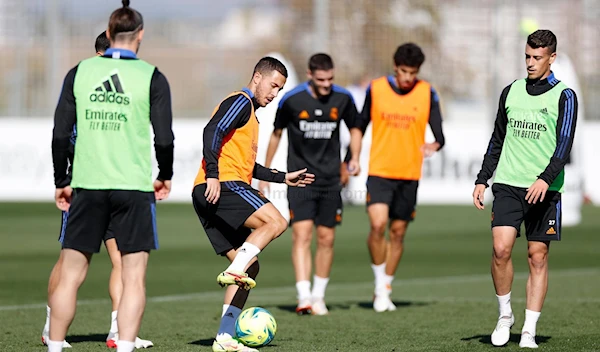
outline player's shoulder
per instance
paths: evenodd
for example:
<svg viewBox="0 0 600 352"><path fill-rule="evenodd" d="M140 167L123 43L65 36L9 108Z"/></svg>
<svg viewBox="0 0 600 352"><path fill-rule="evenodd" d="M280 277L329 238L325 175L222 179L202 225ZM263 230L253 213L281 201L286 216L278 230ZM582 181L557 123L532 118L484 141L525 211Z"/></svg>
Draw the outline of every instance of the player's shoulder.
<svg viewBox="0 0 600 352"><path fill-rule="evenodd" d="M290 98L299 96L300 94L304 92L308 92L309 86L308 87L308 82L303 82L286 93L284 95L280 101L279 102L278 107L280 108L287 102L289 102Z"/></svg>
<svg viewBox="0 0 600 352"><path fill-rule="evenodd" d="M354 101L352 93L347 89L341 86L334 84L332 86L332 91L337 94L339 94L346 97L351 100L354 104Z"/></svg>

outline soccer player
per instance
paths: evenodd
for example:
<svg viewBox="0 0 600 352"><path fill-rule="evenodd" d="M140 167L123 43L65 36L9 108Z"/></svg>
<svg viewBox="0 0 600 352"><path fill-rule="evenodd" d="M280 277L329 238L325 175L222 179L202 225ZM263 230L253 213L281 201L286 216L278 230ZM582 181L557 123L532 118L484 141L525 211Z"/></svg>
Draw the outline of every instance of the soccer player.
<svg viewBox="0 0 600 352"><path fill-rule="evenodd" d="M107 347L112 348L116 348L116 343L118 339L117 312L123 289L121 277L121 256L117 246L114 234L109 227L104 237L104 242L112 264L112 268L109 283L109 292L112 302L111 325L106 341ZM101 57L110 46L110 42L106 35L106 30L96 37L95 45L96 55ZM62 255L55 265L51 273L48 286L48 298L52 295L58 282L58 273L60 272L62 263ZM42 334L42 341L45 346L48 340L51 308L47 305L47 315ZM74 149L74 143L76 139L76 128L74 128L71 140L72 144L69 157L69 163L68 178L70 181ZM144 340L136 337L135 343L137 348L147 348L153 346L152 342L148 340ZM68 212L63 211L61 231L59 237L59 241L62 242L64 231L68 217ZM68 342L64 341L63 348L68 348L72 347Z"/></svg>
<svg viewBox="0 0 600 352"><path fill-rule="evenodd" d="M155 200L165 199L170 193L173 158L173 141L170 90L166 78L153 66L137 58L136 54L144 33L142 16L139 12L129 7L129 0L123 0L123 7L111 13L107 34L111 47L102 55L82 61L67 74L56 111L52 145L57 208L69 212L62 243L61 264L55 288L49 299L51 309L48 351L61 351L66 334L75 314L77 291L84 280L93 253L98 252L103 238L110 226L121 254L123 291L119 302L117 351L133 352L145 305L145 273L150 250L157 249L156 217ZM72 180L67 175L71 134L77 123L77 146L74 153ZM158 180L152 181L151 142L150 124L154 130L155 151L159 169Z"/></svg>
<svg viewBox="0 0 600 352"><path fill-rule="evenodd" d="M352 155L359 156L362 134L360 128L354 128L357 112L354 102L349 92L343 88L334 84L334 62L328 54L319 53L310 57L308 64L308 80L289 92L281 99L274 122L274 129L270 139L265 161L266 168L270 166L281 139L283 129L287 128L289 140L287 166L288 170L297 169L306 164L310 172L315 174L316 182L304 189L290 188L287 194L290 212L290 221L293 232L292 259L295 271L298 303L296 311L299 315L307 314L324 315L329 314L324 299L325 291L328 283L334 254L333 248L335 233L335 226L340 224L342 219L340 139L340 123L342 119L351 130L351 139ZM315 258L315 269L312 293L310 280L312 259L311 246L314 225L317 232L317 248ZM354 175L360 170L357 158L348 165ZM267 189L269 185L261 181L259 190Z"/></svg>
<svg viewBox="0 0 600 352"><path fill-rule="evenodd" d="M306 172L306 168L294 172L286 173L266 168L256 163L259 130L255 110L260 107L264 107L276 97L286 82L288 69L278 60L271 57L264 57L256 64L250 81L246 87L229 95L215 109L212 117L203 132L203 159L194 183L192 199L194 207L205 231L217 254L224 256L231 262L228 268L217 277L217 282L222 286L228 286L225 295L220 327L212 347L214 351L258 351L247 347L235 340L235 322L246 302L250 289L254 287L259 268L257 256L269 243L285 231L287 222L275 207L259 192L250 186L252 178L302 187L313 182L315 176Z"/></svg>
<svg viewBox="0 0 600 352"><path fill-rule="evenodd" d="M444 146L444 139L438 94L429 82L416 78L425 57L420 47L412 43L407 43L398 47L394 55L394 75L375 79L368 88L361 116L362 133L372 121L372 138L367 185L367 209L371 227L368 239L368 244L375 280L374 310L378 312L391 311L397 309L390 298L392 281L404 250L403 242L409 222L414 220L418 186L421 173L423 158L430 156ZM425 134L428 123L436 140L432 143L425 143ZM389 221L390 241L386 242L385 231Z"/></svg>
<svg viewBox="0 0 600 352"><path fill-rule="evenodd" d="M574 91L556 78L551 70L551 64L555 61L557 42L556 36L549 30L538 30L528 36L524 52L528 78L516 80L504 89L501 95L494 130L480 171L477 176L473 197L474 205L479 209L484 209L484 194L488 181L496 170L492 191L494 196L491 221L493 241L493 254L491 264L491 271L499 306L499 318L491 337L492 345L503 346L509 341L511 328L515 320L510 303L513 278L512 250L524 221L528 247L529 277L527 283L525 320L521 333L520 347L537 348L535 340L536 328L548 287L548 257L550 242L561 239L561 194L564 188L564 167L571 151L577 120L577 98Z"/></svg>

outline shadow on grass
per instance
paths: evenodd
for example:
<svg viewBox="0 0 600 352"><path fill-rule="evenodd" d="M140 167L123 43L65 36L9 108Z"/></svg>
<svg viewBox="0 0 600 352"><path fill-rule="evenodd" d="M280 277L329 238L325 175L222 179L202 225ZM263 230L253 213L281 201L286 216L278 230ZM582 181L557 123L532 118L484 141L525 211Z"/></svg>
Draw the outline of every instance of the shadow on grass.
<svg viewBox="0 0 600 352"><path fill-rule="evenodd" d="M461 341L465 341L478 340L480 343L485 344L492 346L491 339L491 334L486 334L484 335L477 335L465 338L461 338ZM537 344L542 344L547 342L552 337L548 336L543 336L537 335L535 338ZM521 334L511 333L509 341L517 344L520 342Z"/></svg>

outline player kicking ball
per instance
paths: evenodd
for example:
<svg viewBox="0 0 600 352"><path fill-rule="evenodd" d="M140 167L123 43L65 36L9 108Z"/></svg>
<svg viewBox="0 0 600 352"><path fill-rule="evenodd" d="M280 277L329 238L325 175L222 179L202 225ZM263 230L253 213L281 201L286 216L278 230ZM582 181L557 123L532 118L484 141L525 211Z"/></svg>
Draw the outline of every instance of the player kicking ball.
<svg viewBox="0 0 600 352"><path fill-rule="evenodd" d="M268 104L277 96L287 80L287 70L281 62L271 57L264 57L256 64L251 80L246 87L229 95L216 108L203 133L203 159L196 179L192 197L195 210L216 253L226 257L232 264L216 278L219 285L227 287L225 295L220 326L212 347L215 352L237 351L248 352L258 351L244 345L235 339L235 323L242 310L259 271L258 254L271 242L287 229L287 221L279 212L260 192L250 186L252 178L286 184L293 187L304 187L314 181L314 175L306 173L306 169L288 173L266 168L256 163L259 131L255 110Z"/></svg>

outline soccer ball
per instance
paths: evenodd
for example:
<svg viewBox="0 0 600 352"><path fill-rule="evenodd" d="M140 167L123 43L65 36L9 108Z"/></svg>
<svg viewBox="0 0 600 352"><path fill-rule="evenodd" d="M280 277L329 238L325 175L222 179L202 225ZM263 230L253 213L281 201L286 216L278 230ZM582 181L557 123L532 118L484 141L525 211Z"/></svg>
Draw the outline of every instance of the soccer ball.
<svg viewBox="0 0 600 352"><path fill-rule="evenodd" d="M260 347L269 344L274 338L277 328L277 324L273 316L266 309L258 307L251 307L242 312L236 321L235 326L237 339L247 346L252 347Z"/></svg>

